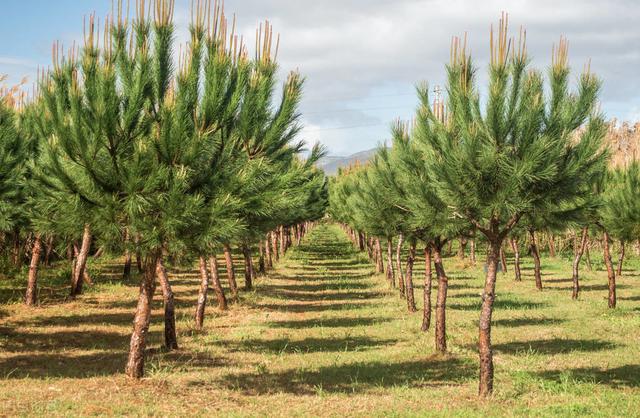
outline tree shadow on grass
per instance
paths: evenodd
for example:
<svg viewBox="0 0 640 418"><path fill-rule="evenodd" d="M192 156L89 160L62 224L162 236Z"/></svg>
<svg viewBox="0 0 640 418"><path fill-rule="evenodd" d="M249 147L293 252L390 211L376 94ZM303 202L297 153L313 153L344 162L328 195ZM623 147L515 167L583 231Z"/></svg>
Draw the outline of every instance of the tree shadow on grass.
<svg viewBox="0 0 640 418"><path fill-rule="evenodd" d="M540 326L557 325L566 322L566 319L553 318L513 318L509 319L501 319L492 321L493 325L500 327L509 327L532 326Z"/></svg>
<svg viewBox="0 0 640 418"><path fill-rule="evenodd" d="M274 393L286 393L302 395L316 394L320 391L324 392L353 394L405 385L415 388L437 387L463 384L476 378L476 365L453 358L442 358L438 357L417 361L409 361L400 363L378 362L365 362L336 366L321 367L316 370L296 369L272 373L259 373L229 374L219 383L231 390L241 391L247 395L260 395ZM195 385L202 384L198 382L191 382Z"/></svg>
<svg viewBox="0 0 640 418"><path fill-rule="evenodd" d="M368 300L380 298L385 295L381 293L372 291L355 292L346 290L352 290L345 288L343 292L322 293L316 292L287 291L275 288L277 289L270 289L266 291L261 291L262 295L282 298L291 301L338 301L361 300Z"/></svg>
<svg viewBox="0 0 640 418"><path fill-rule="evenodd" d="M517 341L493 345L493 350L509 354L515 354L533 352L544 354L558 354L574 352L593 352L614 349L618 345L610 341L600 340L574 339L551 338L553 339L545 339L522 341Z"/></svg>
<svg viewBox="0 0 640 418"><path fill-rule="evenodd" d="M335 328L346 327L348 328L366 326L375 326L387 322L391 322L390 318L379 317L369 318L364 317L356 318L323 318L300 320L280 321L267 323L267 326L274 328L303 329L318 327Z"/></svg>
<svg viewBox="0 0 640 418"><path fill-rule="evenodd" d="M264 304L260 303L252 306L253 308L258 309L269 310L283 312L303 313L310 312L340 311L349 310L365 309L374 306L372 303L348 303L340 304L336 303L320 305L307 303L295 304Z"/></svg>
<svg viewBox="0 0 640 418"><path fill-rule="evenodd" d="M528 310L541 309L548 306L548 304L540 302L535 302L521 301L510 299L502 299L498 298L494 303L494 309L499 310ZM465 304L449 304L448 307L453 310L472 311L480 310L481 305L481 299L473 303Z"/></svg>
<svg viewBox="0 0 640 418"><path fill-rule="evenodd" d="M290 284L267 286L261 287L259 291L261 292L270 288L288 292L315 292L326 291L355 290L362 289L364 290L373 288L370 284L366 283L344 281L342 282L333 282L306 284Z"/></svg>
<svg viewBox="0 0 640 418"><path fill-rule="evenodd" d="M537 373L536 375L543 379L560 382L567 376L574 380L586 383L593 383L610 386L616 388L625 386L630 387L640 387L640 365L632 364L622 366L608 369L590 368L582 368L555 370Z"/></svg>
<svg viewBox="0 0 640 418"><path fill-rule="evenodd" d="M256 353L299 353L332 352L361 351L395 344L399 340L393 339L375 339L367 337L325 338L316 338L310 337L302 340L294 341L287 338L269 340L263 339L251 339L239 341L226 341L221 344L230 351L236 351Z"/></svg>

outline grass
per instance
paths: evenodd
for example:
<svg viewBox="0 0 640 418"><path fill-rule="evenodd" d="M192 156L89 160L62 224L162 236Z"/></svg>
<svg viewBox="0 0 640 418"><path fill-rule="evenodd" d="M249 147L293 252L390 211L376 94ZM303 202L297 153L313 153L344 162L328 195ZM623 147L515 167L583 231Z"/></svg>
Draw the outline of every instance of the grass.
<svg viewBox="0 0 640 418"><path fill-rule="evenodd" d="M640 390L640 270L637 259L630 260L618 286L619 308L606 309L606 275L596 263L594 272L583 271L583 290L580 301L571 301L570 262L562 259L543 258L544 292L535 291L530 259L525 258L523 282L514 282L512 272L499 275L493 335L496 369L496 391L492 400L480 401L477 397L477 323L483 278L482 266L470 267L453 256L444 261L450 277L447 319L449 355L435 354L433 332L420 332L421 313L412 314L361 254L355 253L341 231L334 225L321 225L270 274L258 280L255 291L242 293L242 302L223 314L209 305L203 333L191 327L198 282L196 270L182 269L171 275L176 295L180 351L162 351L162 308L159 296L155 301L145 379L136 383L122 376L137 291L136 281L124 282L118 278L118 263L92 266L96 285L77 301L65 300L67 276L53 269L42 278L42 306L30 310L19 303L24 279L0 279L0 364L0 415L42 415L273 416L639 416ZM422 302L422 262L419 258L415 276L417 302Z"/></svg>

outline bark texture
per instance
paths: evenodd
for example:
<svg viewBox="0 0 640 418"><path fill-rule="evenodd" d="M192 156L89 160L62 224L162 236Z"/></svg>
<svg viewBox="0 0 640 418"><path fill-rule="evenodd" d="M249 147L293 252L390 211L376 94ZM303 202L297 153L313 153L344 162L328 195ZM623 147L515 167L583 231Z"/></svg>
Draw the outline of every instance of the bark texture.
<svg viewBox="0 0 640 418"><path fill-rule="evenodd" d="M448 285L448 279L445 272L442 260L442 246L439 242L434 247L434 265L438 281L438 287L436 305L436 326L435 339L436 349L440 352L444 353L447 349L446 334L446 305Z"/></svg>
<svg viewBox="0 0 640 418"><path fill-rule="evenodd" d="M209 267L211 278L211 282L217 301L219 309L224 311L228 309L227 301L224 292L220 279L219 274L219 269L216 256L214 255L209 257Z"/></svg>
<svg viewBox="0 0 640 418"><path fill-rule="evenodd" d="M125 372L127 376L138 379L144 376L144 364L146 344L151 316L151 307L154 291L155 293L155 276L158 256L150 256L145 260L142 279L139 292L138 302L134 319L134 325L130 343L130 349Z"/></svg>
<svg viewBox="0 0 640 418"><path fill-rule="evenodd" d="M91 230L89 224L85 224L83 233L82 244L77 256L75 263L75 268L73 272L71 296L74 297L82 293L83 287L83 282L85 278L85 272L87 260L91 242Z"/></svg>
<svg viewBox="0 0 640 418"><path fill-rule="evenodd" d="M616 282L615 271L613 267L611 256L610 247L610 237L606 229L603 234L603 245L604 259L607 271L608 277L608 308L616 308Z"/></svg>
<svg viewBox="0 0 640 418"><path fill-rule="evenodd" d="M587 242L588 234L588 227L584 227L582 230L582 234L579 246L576 249L575 253L572 267L573 271L572 278L572 299L576 300L579 296L580 287L579 282L579 266L580 262L585 250Z"/></svg>
<svg viewBox="0 0 640 418"><path fill-rule="evenodd" d="M531 243L531 251L534 261L534 272L536 287L539 291L543 289L542 283L541 272L541 266L539 253L535 233L532 229L529 231Z"/></svg>
<svg viewBox="0 0 640 418"><path fill-rule="evenodd" d="M27 306L32 306L37 304L37 282L38 272L42 248L41 234L36 234L34 241L29 269L27 288L25 298L25 302Z"/></svg>
<svg viewBox="0 0 640 418"><path fill-rule="evenodd" d="M156 274L161 286L163 295L164 315L164 332L165 346L167 350L171 350L178 349L177 335L176 330L175 307L175 299L165 267L162 258L159 257L156 268Z"/></svg>
<svg viewBox="0 0 640 418"><path fill-rule="evenodd" d="M432 262L432 248L428 245L424 248L425 264L424 285L423 302L423 320L421 328L425 332L429 330L431 322L431 309L432 311L431 302L432 280L432 270L431 266Z"/></svg>
<svg viewBox="0 0 640 418"><path fill-rule="evenodd" d="M195 327L199 330L203 328L206 304L207 300L207 296L209 285L210 276L207 270L206 262L204 257L200 255L199 260L199 269L201 281L198 296L195 317Z"/></svg>
<svg viewBox="0 0 640 418"><path fill-rule="evenodd" d="M413 283L413 268L415 260L416 252L416 240L414 237L410 242L409 255L408 253L407 262L405 276L405 287L407 306L409 312L416 312L417 310L415 303L415 299Z"/></svg>
<svg viewBox="0 0 640 418"><path fill-rule="evenodd" d="M490 242L487 258L487 271L482 298L482 304L479 323L479 338L478 343L480 363L479 395L483 397L489 396L493 391L493 381L494 371L491 338L491 326L493 307L495 299L495 288L501 243L500 240L494 237Z"/></svg>
<svg viewBox="0 0 640 418"><path fill-rule="evenodd" d="M230 245L226 244L224 246L224 252L226 268L229 285L230 290L232 299L236 302L238 301L238 288L235 276L235 271L232 257ZM273 234L274 238L277 234ZM276 246L273 247L277 248Z"/></svg>

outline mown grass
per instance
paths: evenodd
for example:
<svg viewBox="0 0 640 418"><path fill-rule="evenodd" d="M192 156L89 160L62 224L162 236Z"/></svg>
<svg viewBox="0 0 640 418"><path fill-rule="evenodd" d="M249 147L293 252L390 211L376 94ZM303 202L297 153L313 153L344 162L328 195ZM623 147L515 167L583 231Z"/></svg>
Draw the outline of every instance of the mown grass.
<svg viewBox="0 0 640 418"><path fill-rule="evenodd" d="M145 380L132 383L122 375L137 292L136 280L121 282L118 262L93 266L96 285L77 301L65 300L67 280L65 274L54 269L42 278L42 306L30 310L20 304L23 280L0 279L0 295L6 303L0 306L0 415L35 415L282 416L577 416L636 416L640 414L640 270L637 259L630 260L618 286L619 308L606 309L606 276L597 262L593 272L583 271L583 292L580 301L571 301L570 262L561 258L543 258L544 292L535 291L530 260L525 258L523 282L514 282L512 272L499 275L493 337L496 367L496 391L493 399L481 401L477 399L477 322L483 278L482 265L472 267L452 256L444 260L450 276L447 338L451 352L445 356L434 353L433 332L420 332L421 313L407 314L406 305L360 254L355 253L341 231L334 225L322 225L298 248L292 250L276 271L258 280L255 291L242 293L242 301L223 314L210 305L203 333L191 328L198 280L195 270L175 269L172 278L176 294L180 350L168 353L162 350L161 301L156 297ZM417 300L421 306L423 259L419 259L415 275Z"/></svg>

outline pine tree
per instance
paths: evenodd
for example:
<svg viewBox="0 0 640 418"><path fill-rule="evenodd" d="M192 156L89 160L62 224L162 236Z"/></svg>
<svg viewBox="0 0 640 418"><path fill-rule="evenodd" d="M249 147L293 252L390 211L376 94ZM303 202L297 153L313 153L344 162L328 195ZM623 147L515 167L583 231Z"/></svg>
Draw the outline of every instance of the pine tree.
<svg viewBox="0 0 640 418"><path fill-rule="evenodd" d="M451 61L447 68L448 117L444 123L430 110L426 89L421 94L423 104L420 111L425 119L424 129L430 131L427 150L429 171L436 185L435 190L448 207L450 215L466 219L488 239L487 271L479 327L480 379L479 394L487 397L493 390L493 362L491 344L491 320L495 298L496 275L502 243L523 216L556 205L570 204L575 214L588 204L594 179L604 170L606 155L601 146L605 123L595 109L600 83L588 69L579 78L577 91L573 93L569 88L568 47L564 39L554 51L553 63L549 72L549 96L545 94L543 78L538 71L529 69L524 36L516 43L508 39L507 18L502 18L496 38L492 30L488 96L485 101L480 100L475 75L476 71L464 46L456 39L452 44ZM584 131L576 137L575 132L584 125Z"/></svg>

